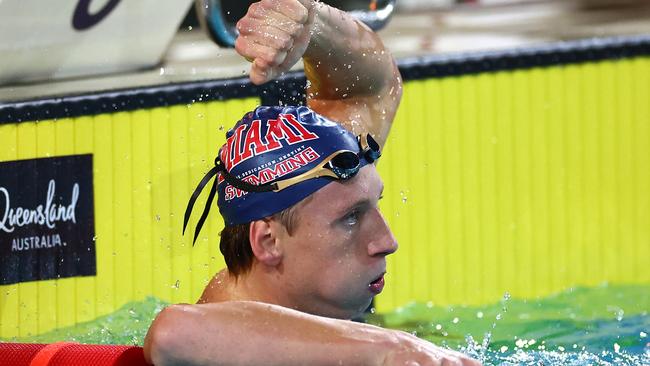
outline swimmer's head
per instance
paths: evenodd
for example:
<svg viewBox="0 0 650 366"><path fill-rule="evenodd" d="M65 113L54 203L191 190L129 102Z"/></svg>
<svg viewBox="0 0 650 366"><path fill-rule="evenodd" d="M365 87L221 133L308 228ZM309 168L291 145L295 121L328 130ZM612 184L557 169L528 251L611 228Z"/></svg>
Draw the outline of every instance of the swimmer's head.
<svg viewBox="0 0 650 366"><path fill-rule="evenodd" d="M211 190L207 205L195 231L195 239L206 217L213 197L217 192L219 209L227 227L243 224L274 215L293 206L331 182L351 178L363 167L379 157L379 146L370 135L355 136L339 124L326 118L303 106L297 107L259 107L243 116L226 135L227 141L220 149L213 168L198 186L188 206L185 218L186 226L195 199L212 176L217 176Z"/></svg>

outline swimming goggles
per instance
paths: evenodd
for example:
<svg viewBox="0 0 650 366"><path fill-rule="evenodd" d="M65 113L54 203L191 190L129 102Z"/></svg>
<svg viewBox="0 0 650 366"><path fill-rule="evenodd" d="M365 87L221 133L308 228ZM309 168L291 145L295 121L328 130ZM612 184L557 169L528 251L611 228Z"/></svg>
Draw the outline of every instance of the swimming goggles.
<svg viewBox="0 0 650 366"><path fill-rule="evenodd" d="M357 174L361 166L362 157L369 163L376 161L381 155L379 144L369 133L357 136L360 149L359 153L348 150L340 150L335 152L322 161L319 165L305 172L294 177L263 184L255 185L239 179L230 173L218 155L215 161L215 166L208 172L197 186L190 199L185 212L183 230L184 235L194 205L202 190L215 175L220 174L227 183L238 189L249 192L277 192L304 181L315 178L326 177L338 180L348 180ZM206 219L215 196L219 180L215 179L210 191L204 210L197 224L194 236L194 244Z"/></svg>

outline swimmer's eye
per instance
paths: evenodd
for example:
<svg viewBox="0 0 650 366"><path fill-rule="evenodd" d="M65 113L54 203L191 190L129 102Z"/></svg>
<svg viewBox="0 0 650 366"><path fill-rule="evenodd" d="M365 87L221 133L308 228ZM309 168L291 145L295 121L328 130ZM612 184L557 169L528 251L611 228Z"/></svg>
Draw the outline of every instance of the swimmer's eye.
<svg viewBox="0 0 650 366"><path fill-rule="evenodd" d="M348 226L353 226L357 225L360 219L361 214L360 210L356 209L355 209L344 217L343 219L343 223Z"/></svg>

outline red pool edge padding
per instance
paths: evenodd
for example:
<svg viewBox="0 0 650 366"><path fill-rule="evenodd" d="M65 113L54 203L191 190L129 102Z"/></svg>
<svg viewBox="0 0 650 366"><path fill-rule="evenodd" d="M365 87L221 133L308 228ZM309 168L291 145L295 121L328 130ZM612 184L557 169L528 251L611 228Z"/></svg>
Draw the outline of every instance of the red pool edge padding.
<svg viewBox="0 0 650 366"><path fill-rule="evenodd" d="M0 366L144 366L148 365L145 361L142 348L137 346L115 345L103 345L81 344L69 342L59 342L50 344L0 343Z"/></svg>

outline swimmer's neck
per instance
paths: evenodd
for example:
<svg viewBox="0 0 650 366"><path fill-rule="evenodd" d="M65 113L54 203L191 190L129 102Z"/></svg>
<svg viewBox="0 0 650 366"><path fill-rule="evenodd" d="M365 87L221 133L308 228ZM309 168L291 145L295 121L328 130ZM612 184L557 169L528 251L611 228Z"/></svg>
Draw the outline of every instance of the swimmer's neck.
<svg viewBox="0 0 650 366"><path fill-rule="evenodd" d="M286 284L267 270L254 266L249 272L235 276L226 269L221 270L211 279L197 303L211 303L231 301L254 301L272 304L320 316L350 320L353 316L345 316L337 315L329 309L319 307L319 311L303 302L307 295L297 293L294 297L286 288Z"/></svg>
<svg viewBox="0 0 650 366"><path fill-rule="evenodd" d="M264 281L256 280L252 271L236 276L228 271L227 269L223 269L216 274L208 284L197 303L207 303L229 301L256 301L276 304L280 301L269 290Z"/></svg>
<svg viewBox="0 0 650 366"><path fill-rule="evenodd" d="M208 284L197 303L208 303L230 301L254 301L268 303L282 306L299 310L297 306L280 286L274 281L271 274L266 271L259 273L263 270L254 264L250 271L236 276L231 273L226 269L219 271Z"/></svg>

